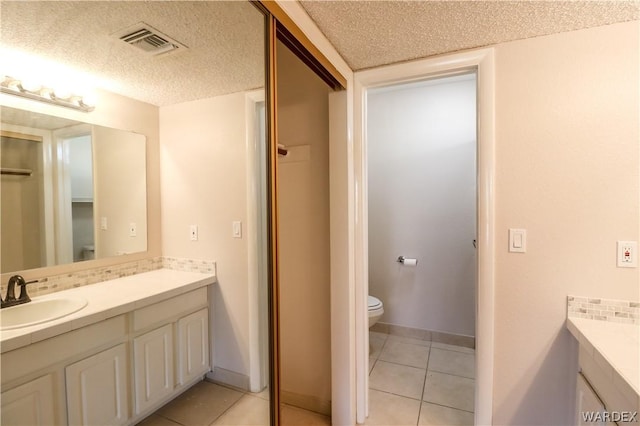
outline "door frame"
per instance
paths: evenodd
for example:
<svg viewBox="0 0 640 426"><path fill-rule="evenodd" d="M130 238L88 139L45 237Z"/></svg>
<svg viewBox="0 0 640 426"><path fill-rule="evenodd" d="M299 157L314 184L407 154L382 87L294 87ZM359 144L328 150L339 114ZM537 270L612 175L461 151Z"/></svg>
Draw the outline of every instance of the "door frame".
<svg viewBox="0 0 640 426"><path fill-rule="evenodd" d="M381 67L354 73L354 164L356 196L355 247L355 309L356 331L356 419L358 424L363 424L368 414L368 314L367 307L368 285L368 231L366 101L367 91L372 88L431 78L441 77L467 70L477 71L477 229L478 251L476 301L476 361L475 400L475 425L492 424L494 339L495 243L495 75L493 47Z"/></svg>

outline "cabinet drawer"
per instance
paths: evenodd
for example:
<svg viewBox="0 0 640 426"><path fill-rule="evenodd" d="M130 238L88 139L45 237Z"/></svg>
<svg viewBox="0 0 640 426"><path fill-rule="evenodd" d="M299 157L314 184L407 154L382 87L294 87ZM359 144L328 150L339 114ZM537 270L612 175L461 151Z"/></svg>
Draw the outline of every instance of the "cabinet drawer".
<svg viewBox="0 0 640 426"><path fill-rule="evenodd" d="M207 287L203 287L190 292L134 311L133 316L133 325L134 331L139 331L158 323L165 322L174 318L182 313L188 312L207 305Z"/></svg>
<svg viewBox="0 0 640 426"><path fill-rule="evenodd" d="M2 354L2 384L7 383L51 365L67 360L74 356L122 338L126 335L126 316L122 315L48 339Z"/></svg>

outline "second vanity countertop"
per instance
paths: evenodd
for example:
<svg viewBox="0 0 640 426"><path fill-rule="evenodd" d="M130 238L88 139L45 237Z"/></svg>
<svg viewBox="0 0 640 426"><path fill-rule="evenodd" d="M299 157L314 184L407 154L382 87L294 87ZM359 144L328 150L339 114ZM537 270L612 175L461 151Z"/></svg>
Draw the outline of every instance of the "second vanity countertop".
<svg viewBox="0 0 640 426"><path fill-rule="evenodd" d="M571 333L585 349L590 356L605 370L616 388L631 401L637 401L640 396L640 327L636 325L573 317L568 317L567 322L567 327Z"/></svg>
<svg viewBox="0 0 640 426"><path fill-rule="evenodd" d="M0 331L0 349L2 353L7 352L49 338L137 309L162 301L189 291L215 283L215 275L195 272L186 272L166 269L152 271L67 290L33 298L33 301L64 296L85 298L88 302L87 306L77 312L55 320L26 327Z"/></svg>

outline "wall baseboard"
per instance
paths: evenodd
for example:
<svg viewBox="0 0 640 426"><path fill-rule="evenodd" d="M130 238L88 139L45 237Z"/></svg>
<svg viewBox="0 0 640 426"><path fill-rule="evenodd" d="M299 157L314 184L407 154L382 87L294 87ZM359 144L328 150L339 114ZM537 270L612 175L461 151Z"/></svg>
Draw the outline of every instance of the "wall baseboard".
<svg viewBox="0 0 640 426"><path fill-rule="evenodd" d="M280 398L281 402L290 405L308 410L327 416L331 416L331 402L314 396L300 394L293 392L286 391L281 389L280 394Z"/></svg>
<svg viewBox="0 0 640 426"><path fill-rule="evenodd" d="M250 391L250 381L249 376L229 370L217 367L214 367L213 371L206 374L207 379L213 382L226 385L240 389L246 391Z"/></svg>
<svg viewBox="0 0 640 426"><path fill-rule="evenodd" d="M371 327L370 330L371 331L411 338L421 340L430 341L447 344L465 347L475 349L475 337L438 331L415 328L391 324L378 322Z"/></svg>

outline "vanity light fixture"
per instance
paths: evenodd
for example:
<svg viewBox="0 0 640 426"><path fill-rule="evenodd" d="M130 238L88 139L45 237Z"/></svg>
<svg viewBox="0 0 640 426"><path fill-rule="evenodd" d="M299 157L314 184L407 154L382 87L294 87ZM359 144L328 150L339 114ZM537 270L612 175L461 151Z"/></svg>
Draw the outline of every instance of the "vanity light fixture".
<svg viewBox="0 0 640 426"><path fill-rule="evenodd" d="M91 100L86 96L77 95L69 91L65 88L51 88L26 80L21 80L8 76L4 76L0 86L0 92L23 97L30 99L87 112L93 111L96 107Z"/></svg>

